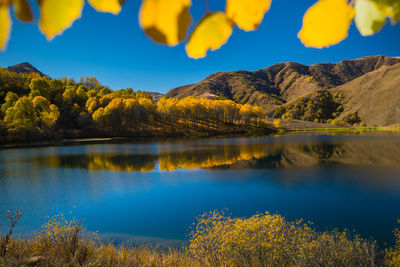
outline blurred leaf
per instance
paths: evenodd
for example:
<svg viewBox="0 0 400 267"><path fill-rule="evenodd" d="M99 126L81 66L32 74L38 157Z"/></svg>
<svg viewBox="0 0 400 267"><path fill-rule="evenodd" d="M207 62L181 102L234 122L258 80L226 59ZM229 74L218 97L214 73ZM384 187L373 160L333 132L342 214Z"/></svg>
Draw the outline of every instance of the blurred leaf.
<svg viewBox="0 0 400 267"><path fill-rule="evenodd" d="M243 30L248 31L257 29L259 25L262 21L266 12L269 10L271 4L271 0L246 0L248 1L240 0L227 0L226 5L226 16L236 23L236 25Z"/></svg>
<svg viewBox="0 0 400 267"><path fill-rule="evenodd" d="M177 44L185 38L189 25L193 22L189 10L191 4L191 0L143 0L139 15L139 21L140 25L145 32L153 41L171 46L173 46Z"/></svg>
<svg viewBox="0 0 400 267"><path fill-rule="evenodd" d="M355 17L355 22L358 29L363 36L367 36L372 35L377 32L380 31L383 26L386 22L386 17L374 2L370 0L357 0L355 4L355 8L356 12Z"/></svg>
<svg viewBox="0 0 400 267"><path fill-rule="evenodd" d="M321 48L330 46L338 43L345 39L348 35L348 31L355 13L353 7L347 3L347 0L319 0L318 2L308 9L303 19L303 25L298 35L304 45L310 47Z"/></svg>
<svg viewBox="0 0 400 267"><path fill-rule="evenodd" d="M206 56L208 49L213 51L220 48L224 44L226 43L232 33L233 23L226 17L225 13L221 12L214 12L206 15L202 19L196 27L191 35L189 40L186 46L186 51L189 57L196 58L202 58Z"/></svg>
<svg viewBox="0 0 400 267"><path fill-rule="evenodd" d="M10 35L12 23L10 15L9 8L6 6L0 6L0 50L4 51L6 48L8 40Z"/></svg>
<svg viewBox="0 0 400 267"><path fill-rule="evenodd" d="M82 10L84 5L84 0L39 0L40 14L39 27L42 32L46 35L47 39L52 40L56 36L62 34L64 30L72 26L73 22L81 17Z"/></svg>
<svg viewBox="0 0 400 267"><path fill-rule="evenodd" d="M106 12L111 13L116 15L119 13L120 13L122 6L125 1L126 0L88 0L89 4L98 11L102 12Z"/></svg>
<svg viewBox="0 0 400 267"><path fill-rule="evenodd" d="M391 18L392 25L393 24L395 24L400 21L400 1L398 0L373 0L379 10L386 16Z"/></svg>
<svg viewBox="0 0 400 267"><path fill-rule="evenodd" d="M32 10L28 1L26 0L13 0L14 10L15 15L20 21L27 22L32 22L34 19L33 15Z"/></svg>
<svg viewBox="0 0 400 267"><path fill-rule="evenodd" d="M0 6L6 6L10 5L12 1L10 0L0 0Z"/></svg>

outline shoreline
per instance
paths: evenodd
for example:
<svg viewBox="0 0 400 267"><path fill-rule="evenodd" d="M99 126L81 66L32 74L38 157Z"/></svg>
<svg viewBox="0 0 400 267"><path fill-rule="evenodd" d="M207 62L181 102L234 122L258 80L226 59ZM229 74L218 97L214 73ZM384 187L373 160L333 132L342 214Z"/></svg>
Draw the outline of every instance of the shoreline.
<svg viewBox="0 0 400 267"><path fill-rule="evenodd" d="M159 140L197 139L208 138L244 137L264 136L268 136L276 134L299 133L320 133L347 132L396 132L400 131L399 126L383 126L381 127L354 127L322 128L306 128L276 129L276 131L266 132L224 132L211 134L209 133L194 135L167 135L153 136L107 137L96 137L64 139L49 141L40 141L25 143L16 143L0 144L0 150L23 148L48 147L53 146L63 146L89 144L102 144L124 142Z"/></svg>
<svg viewBox="0 0 400 267"><path fill-rule="evenodd" d="M45 147L54 146L66 146L70 145L91 144L98 144L120 142L126 141L131 142L131 141L148 140L164 140L191 139L214 138L235 137L258 136L267 136L271 134L277 133L280 131L269 129L269 132L261 131L256 131L220 132L209 132L205 133L201 132L197 134L166 135L150 136L130 136L108 137L97 137L62 139L59 140L45 141L23 142L19 143L10 143L0 144L0 150L6 149L23 148Z"/></svg>

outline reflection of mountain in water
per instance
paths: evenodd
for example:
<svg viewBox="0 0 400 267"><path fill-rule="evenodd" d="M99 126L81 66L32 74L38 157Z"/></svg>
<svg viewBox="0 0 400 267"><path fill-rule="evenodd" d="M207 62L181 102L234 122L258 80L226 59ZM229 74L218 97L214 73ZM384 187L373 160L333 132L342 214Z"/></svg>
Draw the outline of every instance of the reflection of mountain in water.
<svg viewBox="0 0 400 267"><path fill-rule="evenodd" d="M225 167L234 169L251 168L300 168L335 165L344 166L383 166L387 167L392 166L400 166L400 142L355 142L353 143L321 144L295 145L285 144L262 157L253 159L246 162L239 162Z"/></svg>
<svg viewBox="0 0 400 267"><path fill-rule="evenodd" d="M180 151L169 151L156 154L104 154L56 155L40 158L40 162L53 167L70 168L81 168L91 170L141 171L154 171L157 162L160 170L175 170L180 168L189 169L204 168L255 169L310 168L310 167L335 165L350 166L400 166L400 142L382 141L369 142L365 141L360 141L333 143L311 143L307 144L279 143L263 143L210 145L195 149Z"/></svg>

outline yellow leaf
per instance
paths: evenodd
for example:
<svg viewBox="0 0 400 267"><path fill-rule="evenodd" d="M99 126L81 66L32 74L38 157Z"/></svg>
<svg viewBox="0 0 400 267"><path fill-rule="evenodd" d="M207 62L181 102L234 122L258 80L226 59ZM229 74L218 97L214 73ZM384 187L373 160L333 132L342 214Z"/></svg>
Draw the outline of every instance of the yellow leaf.
<svg viewBox="0 0 400 267"><path fill-rule="evenodd" d="M122 5L125 1L126 0L88 0L89 4L93 7L98 11L102 12L106 12L111 13L116 15L117 14L121 11Z"/></svg>
<svg viewBox="0 0 400 267"><path fill-rule="evenodd" d="M177 44L185 38L188 28L192 21L189 11L191 4L191 0L143 0L139 15L139 22L141 27L145 32L153 41L171 46L173 46Z"/></svg>
<svg viewBox="0 0 400 267"><path fill-rule="evenodd" d="M0 6L0 50L4 51L6 48L9 37L11 31L12 21L10 16L9 9L7 6Z"/></svg>
<svg viewBox="0 0 400 267"><path fill-rule="evenodd" d="M350 25L355 13L354 8L346 2L348 0L320 0L311 7L310 7L304 16L302 28L298 34L298 36L301 40L303 44L309 47L321 48L330 46L339 43L347 37Z"/></svg>
<svg viewBox="0 0 400 267"><path fill-rule="evenodd" d="M355 4L356 15L355 16L355 22L358 29L362 36L367 36L372 35L381 30L386 22L386 15L381 12L376 4L371 0L357 0Z"/></svg>
<svg viewBox="0 0 400 267"><path fill-rule="evenodd" d="M386 16L391 18L391 20L392 24L396 24L399 20L400 22L400 1L398 0L373 0L378 9Z"/></svg>
<svg viewBox="0 0 400 267"><path fill-rule="evenodd" d="M84 0L40 0L39 2L40 12L39 29L46 35L47 39L52 40L56 36L62 34L64 30L72 26L73 22L81 17L82 10L84 5Z"/></svg>
<svg viewBox="0 0 400 267"><path fill-rule="evenodd" d="M21 21L25 22L29 22L33 21L34 18L33 15L30 5L27 0L13 0L14 8L14 12L17 18Z"/></svg>
<svg viewBox="0 0 400 267"><path fill-rule="evenodd" d="M237 26L243 30L248 31L257 29L259 25L262 21L266 12L269 10L271 4L271 0L227 0L226 5L226 13L227 17L234 21Z"/></svg>
<svg viewBox="0 0 400 267"><path fill-rule="evenodd" d="M208 49L213 51L220 48L224 44L226 43L232 33L233 23L226 17L225 13L221 12L213 12L215 13L210 13L203 17L199 23L194 30L186 46L186 51L189 57L196 58L202 58L206 56Z"/></svg>

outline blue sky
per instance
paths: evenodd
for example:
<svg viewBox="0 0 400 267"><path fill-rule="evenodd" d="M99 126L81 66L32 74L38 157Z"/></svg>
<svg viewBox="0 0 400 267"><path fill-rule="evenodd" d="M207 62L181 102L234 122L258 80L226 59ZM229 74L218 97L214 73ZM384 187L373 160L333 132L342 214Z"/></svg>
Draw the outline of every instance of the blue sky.
<svg viewBox="0 0 400 267"><path fill-rule="evenodd" d="M323 49L305 48L296 36L301 27L303 13L316 1L312 0L274 0L259 29L252 32L244 32L236 28L227 44L215 52L210 52L205 59L195 60L188 58L182 44L172 48L154 43L139 29L138 20L139 0L127 0L121 13L116 16L109 14L96 12L86 3L81 19L75 22L72 27L49 43L39 31L37 25L14 22L11 38L6 51L0 53L0 66L5 67L23 62L29 62L44 73L52 77L66 77L78 79L82 76L95 76L104 84L114 89L128 88L164 92L178 86L197 82L216 71L256 70L281 62L292 61L308 64L324 62L337 62L344 59L352 59L372 55L400 56L400 23L394 27L388 23L381 32L371 37L361 37L354 25L351 27L348 38L338 45ZM205 12L204 0L192 0L193 4L191 11L196 23ZM224 0L209 0L211 11L224 9Z"/></svg>

